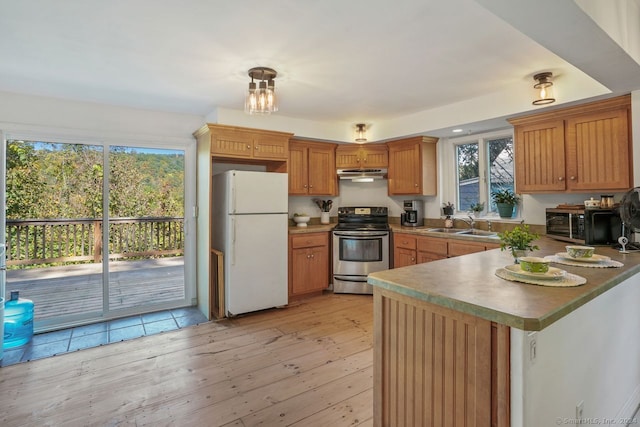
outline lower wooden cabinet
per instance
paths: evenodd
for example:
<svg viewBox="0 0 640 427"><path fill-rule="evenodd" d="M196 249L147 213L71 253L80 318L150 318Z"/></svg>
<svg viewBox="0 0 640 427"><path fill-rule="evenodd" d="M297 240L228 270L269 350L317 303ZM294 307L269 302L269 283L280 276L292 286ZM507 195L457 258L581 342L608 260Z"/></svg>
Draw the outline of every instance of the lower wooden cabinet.
<svg viewBox="0 0 640 427"><path fill-rule="evenodd" d="M394 247L393 245L394 268L405 267L403 266L414 265L417 263L417 236L403 233L394 233L393 236Z"/></svg>
<svg viewBox="0 0 640 427"><path fill-rule="evenodd" d="M483 251L501 247L496 243L491 243L463 240L423 236L399 232L401 233L393 233L393 268L397 268L405 266L418 264Z"/></svg>
<svg viewBox="0 0 640 427"><path fill-rule="evenodd" d="M510 328L484 319L408 297L379 287L374 287L374 426L488 426L505 427L509 425L510 391Z"/></svg>
<svg viewBox="0 0 640 427"><path fill-rule="evenodd" d="M330 265L329 232L295 234L289 236L289 299L295 299L302 296L309 296L315 293L320 293L329 286L330 280Z"/></svg>

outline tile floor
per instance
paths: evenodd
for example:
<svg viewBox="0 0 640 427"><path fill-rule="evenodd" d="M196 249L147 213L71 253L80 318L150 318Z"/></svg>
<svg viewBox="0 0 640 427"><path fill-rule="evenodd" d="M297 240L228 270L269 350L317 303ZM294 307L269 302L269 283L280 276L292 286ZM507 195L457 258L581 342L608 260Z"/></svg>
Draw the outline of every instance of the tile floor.
<svg viewBox="0 0 640 427"><path fill-rule="evenodd" d="M5 350L0 366L6 366L22 362L44 358L78 350L93 347L173 330L207 321L206 317L195 307L187 307L139 315L51 332L34 335L30 342L22 346Z"/></svg>

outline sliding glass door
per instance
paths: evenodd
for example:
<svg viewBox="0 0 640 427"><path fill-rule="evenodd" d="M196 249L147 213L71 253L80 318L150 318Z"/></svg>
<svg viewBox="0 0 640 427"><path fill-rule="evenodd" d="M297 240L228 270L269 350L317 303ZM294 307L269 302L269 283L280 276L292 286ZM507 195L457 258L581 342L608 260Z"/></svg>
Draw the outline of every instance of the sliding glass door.
<svg viewBox="0 0 640 427"><path fill-rule="evenodd" d="M108 310L138 309L163 303L185 299L184 260L184 234L183 230L184 208L184 152L180 150L138 148L112 145L109 150L109 222L108 251L109 257Z"/></svg>
<svg viewBox="0 0 640 427"><path fill-rule="evenodd" d="M35 301L35 330L47 330L66 325L81 323L186 304L184 257L185 150L155 149L140 147L9 139L6 143L6 167L5 184L6 206L5 236L7 248L7 290L20 290L20 296Z"/></svg>

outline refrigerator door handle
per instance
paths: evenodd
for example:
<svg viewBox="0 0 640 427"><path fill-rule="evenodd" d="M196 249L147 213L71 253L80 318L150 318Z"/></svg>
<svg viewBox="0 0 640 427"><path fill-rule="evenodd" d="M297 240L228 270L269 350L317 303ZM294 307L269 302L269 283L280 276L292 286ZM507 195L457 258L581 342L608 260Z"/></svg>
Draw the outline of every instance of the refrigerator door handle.
<svg viewBox="0 0 640 427"><path fill-rule="evenodd" d="M231 225L231 230L232 234L231 239L231 265L235 265L235 261L236 235L236 222L235 217L234 215L230 215Z"/></svg>

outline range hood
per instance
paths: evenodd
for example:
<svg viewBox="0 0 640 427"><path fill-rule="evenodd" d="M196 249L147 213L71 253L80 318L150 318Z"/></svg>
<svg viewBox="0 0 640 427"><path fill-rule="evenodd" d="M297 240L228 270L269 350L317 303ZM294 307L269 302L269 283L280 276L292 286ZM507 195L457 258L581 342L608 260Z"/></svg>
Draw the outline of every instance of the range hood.
<svg viewBox="0 0 640 427"><path fill-rule="evenodd" d="M338 177L342 180L351 180L354 182L372 182L373 180L386 179L387 177L387 168L372 168L370 169L338 169L337 172Z"/></svg>

